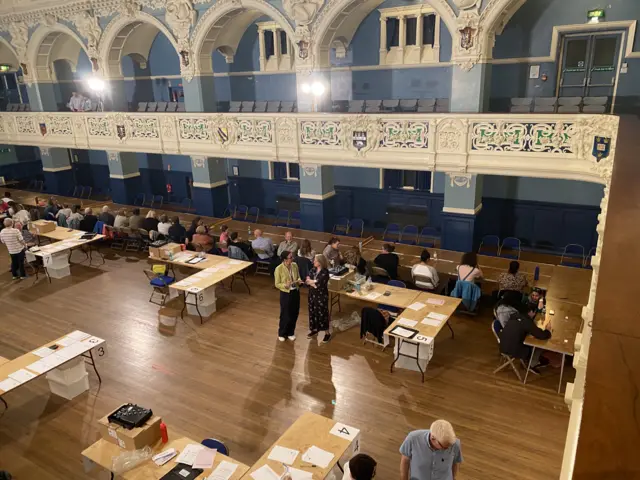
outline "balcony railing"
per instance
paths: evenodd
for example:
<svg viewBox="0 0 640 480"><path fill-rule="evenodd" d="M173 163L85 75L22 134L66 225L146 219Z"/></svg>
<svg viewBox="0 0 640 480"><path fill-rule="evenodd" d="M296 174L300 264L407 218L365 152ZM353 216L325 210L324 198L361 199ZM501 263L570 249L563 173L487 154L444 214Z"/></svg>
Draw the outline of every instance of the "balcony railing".
<svg viewBox="0 0 640 480"><path fill-rule="evenodd" d="M10 144L130 152L143 152L290 162L321 165L335 165L561 178L605 183L611 171L618 121L616 116L576 114L474 114L303 114L133 113L7 112L0 114L0 143ZM606 155L599 162L594 154L595 137L609 139Z"/></svg>

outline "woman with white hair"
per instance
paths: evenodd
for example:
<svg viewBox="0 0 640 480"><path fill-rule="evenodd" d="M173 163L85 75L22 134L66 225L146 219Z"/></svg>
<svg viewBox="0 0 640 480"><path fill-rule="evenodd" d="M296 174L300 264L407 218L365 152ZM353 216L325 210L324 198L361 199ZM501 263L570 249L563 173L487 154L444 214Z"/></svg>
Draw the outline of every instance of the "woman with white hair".
<svg viewBox="0 0 640 480"><path fill-rule="evenodd" d="M159 221L156 217L156 213L154 210L150 210L147 214L145 219L141 220L139 228L143 229L149 232L154 231L158 232L158 225Z"/></svg>
<svg viewBox="0 0 640 480"><path fill-rule="evenodd" d="M400 470L400 480L455 480L459 469L459 465L462 461L460 442L456 437L453 427L448 421L440 419L433 422L429 430L418 430L410 432L400 448L401 457Z"/></svg>

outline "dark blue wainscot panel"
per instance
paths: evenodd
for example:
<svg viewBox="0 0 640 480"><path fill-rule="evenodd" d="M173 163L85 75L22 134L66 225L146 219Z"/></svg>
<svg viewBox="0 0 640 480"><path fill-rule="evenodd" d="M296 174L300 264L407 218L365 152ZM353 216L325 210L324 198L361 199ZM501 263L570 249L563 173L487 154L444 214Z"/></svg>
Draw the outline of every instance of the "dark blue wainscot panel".
<svg viewBox="0 0 640 480"><path fill-rule="evenodd" d="M474 251L475 247L474 243L475 233L475 224L478 219L475 215L463 215L442 212L442 227L441 244L443 249L465 252Z"/></svg>
<svg viewBox="0 0 640 480"><path fill-rule="evenodd" d="M432 226L440 230L442 226L443 195L417 191L405 191L394 189L383 189L336 186L336 217L361 218L365 221L365 229L383 230L388 223L413 224L419 227Z"/></svg>
<svg viewBox="0 0 640 480"><path fill-rule="evenodd" d="M26 182L36 178L42 178L42 164L40 160L33 160L35 161L22 162L0 165L0 176L4 177L6 181L13 180L22 180Z"/></svg>
<svg viewBox="0 0 640 480"><path fill-rule="evenodd" d="M300 199L301 225L304 230L326 231L331 231L334 223L334 215L337 196L333 196L324 200Z"/></svg>
<svg viewBox="0 0 640 480"><path fill-rule="evenodd" d="M298 182L294 182L247 177L229 177L228 182L229 182L230 202L234 205L245 205L249 207L259 207L261 215L275 215L277 211L279 201L289 200L292 202L299 200L300 188Z"/></svg>
<svg viewBox="0 0 640 480"><path fill-rule="evenodd" d="M136 196L141 192L141 177L139 176L124 179L110 178L110 186L112 194L112 199L114 203L129 205L132 205Z"/></svg>
<svg viewBox="0 0 640 480"><path fill-rule="evenodd" d="M193 195L193 204L197 213L204 216L217 217L222 217L227 205L228 197L227 186L226 184L215 188L207 188L193 187L192 191Z"/></svg>
<svg viewBox="0 0 640 480"><path fill-rule="evenodd" d="M483 208L478 228L479 235L497 235L501 238L512 236L519 238L525 248L560 251L569 243L576 243L584 246L587 251L596 245L597 239L597 217L600 212L600 207L492 198L483 198Z"/></svg>

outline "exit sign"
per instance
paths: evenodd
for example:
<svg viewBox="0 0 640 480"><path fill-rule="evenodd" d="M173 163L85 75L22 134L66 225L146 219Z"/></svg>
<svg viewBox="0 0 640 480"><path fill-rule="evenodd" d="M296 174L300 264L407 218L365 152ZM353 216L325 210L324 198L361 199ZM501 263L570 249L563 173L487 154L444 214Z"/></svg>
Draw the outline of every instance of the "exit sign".
<svg viewBox="0 0 640 480"><path fill-rule="evenodd" d="M587 17L589 21L598 21L605 18L605 10L603 9L592 9L594 10L589 10L587 13Z"/></svg>

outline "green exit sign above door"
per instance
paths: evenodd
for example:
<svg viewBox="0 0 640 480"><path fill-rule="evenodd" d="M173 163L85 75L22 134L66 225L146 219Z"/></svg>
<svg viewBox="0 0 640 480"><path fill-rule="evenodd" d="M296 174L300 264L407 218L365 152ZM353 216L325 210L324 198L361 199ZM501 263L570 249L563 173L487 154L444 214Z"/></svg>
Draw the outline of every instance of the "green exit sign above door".
<svg viewBox="0 0 640 480"><path fill-rule="evenodd" d="M588 11L587 14L588 21L592 23L597 23L601 21L605 18L605 10L603 9L594 9Z"/></svg>

